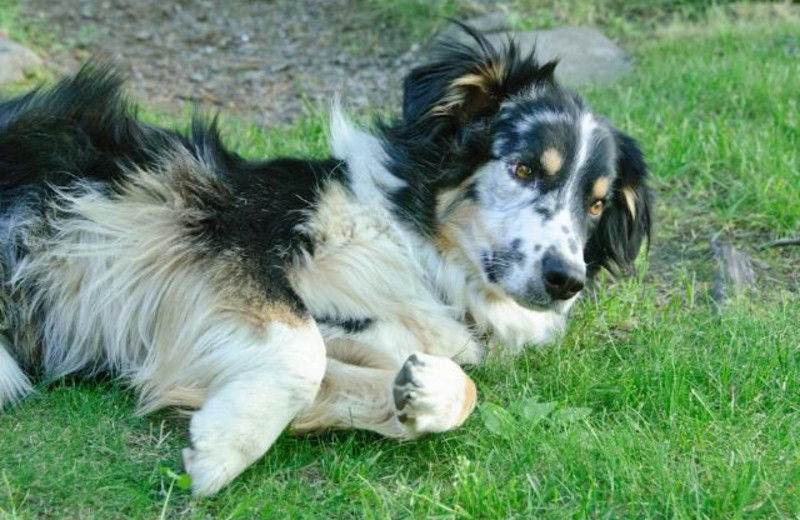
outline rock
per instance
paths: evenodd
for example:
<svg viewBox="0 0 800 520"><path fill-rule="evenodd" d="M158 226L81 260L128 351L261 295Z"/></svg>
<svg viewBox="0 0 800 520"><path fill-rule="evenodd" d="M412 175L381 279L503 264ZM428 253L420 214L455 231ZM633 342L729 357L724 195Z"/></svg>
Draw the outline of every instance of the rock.
<svg viewBox="0 0 800 520"><path fill-rule="evenodd" d="M715 276L712 298L720 306L726 299L740 295L755 284L755 274L752 262L748 255L729 244L721 241L715 236L710 243L711 250L718 264Z"/></svg>
<svg viewBox="0 0 800 520"><path fill-rule="evenodd" d="M527 52L535 48L539 61L544 62L554 59L559 59L559 64L556 69L556 78L568 87L576 87L597 84L609 84L622 75L632 70L632 62L629 56L611 40L595 29L575 27L564 27L555 29L520 33L489 34L488 39L496 45L504 43L513 37L519 44L523 51Z"/></svg>
<svg viewBox="0 0 800 520"><path fill-rule="evenodd" d="M512 30L511 20L507 14L502 12L495 12L463 21L464 23L485 34ZM439 42L453 39L461 41L464 34L462 30L458 25L451 23L435 37L435 42Z"/></svg>
<svg viewBox="0 0 800 520"><path fill-rule="evenodd" d="M595 29L575 27L565 27L556 29L527 32L503 32L483 31L489 41L498 46L506 45L512 37L526 53L536 48L536 55L541 63L558 58L560 63L556 69L556 78L569 87L577 87L595 84L604 84L611 83L620 76L632 70L632 63L630 57L612 41ZM453 39L469 45L473 40L466 34L455 26L450 26L433 40L434 47L446 39ZM485 22L484 27L494 27L491 23ZM494 13L492 17L501 13Z"/></svg>
<svg viewBox="0 0 800 520"><path fill-rule="evenodd" d="M40 57L33 51L23 46L4 38L0 37L0 84L12 83L21 81L36 68L41 67L43 63Z"/></svg>

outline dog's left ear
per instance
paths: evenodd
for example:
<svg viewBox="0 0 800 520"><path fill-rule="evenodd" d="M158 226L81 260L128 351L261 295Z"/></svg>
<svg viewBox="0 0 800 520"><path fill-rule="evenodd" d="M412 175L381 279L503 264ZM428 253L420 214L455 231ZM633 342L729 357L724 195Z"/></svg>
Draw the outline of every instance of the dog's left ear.
<svg viewBox="0 0 800 520"><path fill-rule="evenodd" d="M588 242L584 254L589 276L595 275L603 267L612 272L630 273L634 263L646 238L649 247L654 199L654 195L648 186L649 174L642 152L634 139L614 129L614 134L617 150L617 179L614 184L611 204L602 216L597 229Z"/></svg>
<svg viewBox="0 0 800 520"><path fill-rule="evenodd" d="M403 118L408 123L437 118L439 123L448 122L461 125L481 116L490 115L498 110L503 100L536 82L554 82L553 75L556 64L555 60L540 66L532 53L525 55L520 54L518 46L511 40L497 48L476 30L464 24L453 21L472 39L472 44L451 41L440 43L436 57L433 62L415 69L407 76L404 85Z"/></svg>

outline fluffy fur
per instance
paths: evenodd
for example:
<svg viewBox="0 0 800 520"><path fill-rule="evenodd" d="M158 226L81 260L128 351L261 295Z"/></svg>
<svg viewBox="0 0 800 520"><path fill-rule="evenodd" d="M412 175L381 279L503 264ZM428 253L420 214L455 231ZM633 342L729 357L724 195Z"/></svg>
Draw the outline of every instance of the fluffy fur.
<svg viewBox="0 0 800 520"><path fill-rule="evenodd" d="M568 310L590 276L603 267L629 269L650 229L650 201L645 163L635 142L609 125L553 79L554 62L540 66L532 56L521 56L512 42L499 50L468 28L475 45L452 44L406 79L403 116L371 133L354 127L335 107L331 127L333 158L320 161L289 159L249 162L223 147L214 124L195 123L188 136L142 123L120 93L119 77L103 67L89 66L53 88L0 103L0 410L29 393L32 379L49 380L73 373L113 372L138 392L142 414L171 405L194 409L184 459L197 495L213 494L263 454L288 424L296 431L356 427L403 439L458 427L475 406L475 386L458 365L480 363L485 339L509 352L550 342L562 331Z"/></svg>

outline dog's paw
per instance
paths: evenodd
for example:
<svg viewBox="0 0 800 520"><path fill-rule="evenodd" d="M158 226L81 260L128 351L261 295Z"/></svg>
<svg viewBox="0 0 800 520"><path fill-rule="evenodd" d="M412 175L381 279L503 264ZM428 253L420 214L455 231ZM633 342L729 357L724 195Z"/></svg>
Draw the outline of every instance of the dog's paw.
<svg viewBox="0 0 800 520"><path fill-rule="evenodd" d="M239 454L228 450L201 450L189 448L185 448L182 452L184 468L191 478L192 486L192 494L196 497L209 496L216 493L233 479L241 473L246 465Z"/></svg>
<svg viewBox="0 0 800 520"><path fill-rule="evenodd" d="M393 392L398 419L408 431L409 437L415 437L425 433L442 432L459 427L473 410L476 403L476 387L472 381L455 362L446 358L417 353L410 356L404 364L395 379Z"/></svg>

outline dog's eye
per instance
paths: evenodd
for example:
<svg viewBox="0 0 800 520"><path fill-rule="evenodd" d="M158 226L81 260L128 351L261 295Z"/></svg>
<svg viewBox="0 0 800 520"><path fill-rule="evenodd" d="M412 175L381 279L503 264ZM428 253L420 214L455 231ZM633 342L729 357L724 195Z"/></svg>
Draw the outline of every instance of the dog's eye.
<svg viewBox="0 0 800 520"><path fill-rule="evenodd" d="M595 200L589 208L589 213L593 216L599 216L603 212L605 204L603 200Z"/></svg>
<svg viewBox="0 0 800 520"><path fill-rule="evenodd" d="M517 178L521 180L529 180L532 176L532 170L526 165L522 163L517 163L515 166L514 173Z"/></svg>

